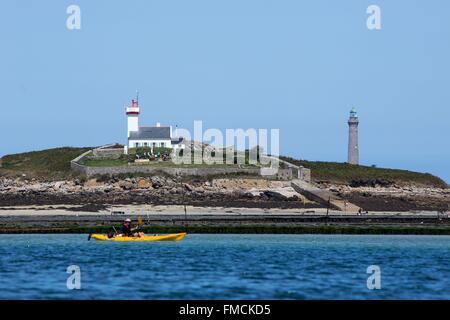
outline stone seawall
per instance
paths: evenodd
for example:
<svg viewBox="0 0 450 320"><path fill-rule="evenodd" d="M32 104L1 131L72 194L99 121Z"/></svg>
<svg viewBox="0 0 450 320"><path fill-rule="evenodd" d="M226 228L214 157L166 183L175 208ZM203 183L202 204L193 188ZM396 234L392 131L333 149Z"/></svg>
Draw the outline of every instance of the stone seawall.
<svg viewBox="0 0 450 320"><path fill-rule="evenodd" d="M106 175L129 174L137 173L150 174L165 174L173 176L208 176L234 174L257 175L262 176L268 179L283 180L288 181L294 178L310 181L310 170L302 167L299 167L274 157L266 157L267 162L279 161L283 164L285 168L279 168L278 165L274 167L250 168L241 168L237 167L229 168L218 168L213 166L209 166L194 168L173 167L134 165L130 165L111 167L92 167L83 165L79 163L83 158L106 159L117 159L124 154L123 149L115 149L110 147L113 145L108 145L86 152L75 159L71 160L71 169L76 172L87 176L100 175Z"/></svg>
<svg viewBox="0 0 450 320"><path fill-rule="evenodd" d="M124 152L123 148L98 148L93 150L93 154L92 155L94 159L119 159L124 153Z"/></svg>
<svg viewBox="0 0 450 320"><path fill-rule="evenodd" d="M269 172L273 171L272 175L275 175L281 180L287 180L298 179L304 181L311 182L311 170L302 166L297 166L291 163L273 156L262 156L263 161L267 163L272 163L277 165L274 167L265 168L266 175L271 175ZM280 169L281 166L287 169Z"/></svg>
<svg viewBox="0 0 450 320"><path fill-rule="evenodd" d="M207 176L216 175L237 174L260 175L260 168L215 168L211 167L197 168L179 168L165 167L143 166L133 166L133 165L113 167L92 167L84 166L72 161L71 166L72 170L88 176L97 175L111 175L135 173L152 174L164 173L173 176L181 175L184 176Z"/></svg>

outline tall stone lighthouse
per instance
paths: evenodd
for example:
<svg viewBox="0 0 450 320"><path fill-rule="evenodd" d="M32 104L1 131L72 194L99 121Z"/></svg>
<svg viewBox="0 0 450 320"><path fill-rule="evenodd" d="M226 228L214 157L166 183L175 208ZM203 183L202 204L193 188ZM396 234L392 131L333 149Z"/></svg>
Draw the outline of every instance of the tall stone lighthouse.
<svg viewBox="0 0 450 320"><path fill-rule="evenodd" d="M359 159L358 136L358 127L359 121L357 113L355 108L352 108L348 122L349 128L348 153L348 163L358 165L359 163Z"/></svg>

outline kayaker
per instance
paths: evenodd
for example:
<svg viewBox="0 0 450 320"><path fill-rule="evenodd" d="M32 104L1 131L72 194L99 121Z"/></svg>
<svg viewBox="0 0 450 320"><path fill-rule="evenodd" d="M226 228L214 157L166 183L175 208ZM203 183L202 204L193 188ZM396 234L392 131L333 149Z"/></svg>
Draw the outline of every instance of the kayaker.
<svg viewBox="0 0 450 320"><path fill-rule="evenodd" d="M136 228L132 228L131 223L131 221L128 217L124 222L122 226L122 236L127 237L140 237L144 236L144 233L142 232L134 232L138 229Z"/></svg>
<svg viewBox="0 0 450 320"><path fill-rule="evenodd" d="M122 225L122 236L128 237L132 237L133 235L133 231L131 227L131 220L128 218L127 218Z"/></svg>

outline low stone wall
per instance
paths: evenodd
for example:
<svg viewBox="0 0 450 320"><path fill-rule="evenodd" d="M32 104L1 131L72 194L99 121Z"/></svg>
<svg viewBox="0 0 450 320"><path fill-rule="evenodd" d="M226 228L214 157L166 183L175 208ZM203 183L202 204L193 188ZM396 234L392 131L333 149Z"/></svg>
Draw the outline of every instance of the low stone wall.
<svg viewBox="0 0 450 320"><path fill-rule="evenodd" d="M96 159L119 159L124 153L124 149L122 148L99 148L93 150L92 157Z"/></svg>
<svg viewBox="0 0 450 320"><path fill-rule="evenodd" d="M78 163L79 161L85 157L90 156L88 155L92 154L93 150L89 150L71 161L71 169L75 172L83 174L85 174L85 169L86 167Z"/></svg>
<svg viewBox="0 0 450 320"><path fill-rule="evenodd" d="M283 180L288 181L293 179L293 171L290 167L289 169L278 169L276 176L278 180Z"/></svg>
<svg viewBox="0 0 450 320"><path fill-rule="evenodd" d="M193 168L175 168L169 167L141 166L127 165L129 166L107 167L92 167L84 166L74 162L72 162L72 169L77 172L88 176L97 175L112 175L134 173L155 174L162 173L174 176L180 175L185 176L208 176L215 175L238 174L259 175L261 169L257 168L215 168L211 167Z"/></svg>
<svg viewBox="0 0 450 320"><path fill-rule="evenodd" d="M286 181L294 179L293 178L293 172L292 168L285 169L268 167L264 167L260 169L260 175L268 178L269 179L286 180Z"/></svg>
<svg viewBox="0 0 450 320"><path fill-rule="evenodd" d="M274 175L275 173L280 180L287 180L298 179L304 181L311 182L311 170L302 166L297 166L291 163L276 157L269 156L265 156L266 159L264 159L266 162L270 161L276 163L278 162L278 167L280 167L280 163L281 164L288 169L274 168L270 167L271 168L266 168L266 172L261 175L270 175L270 170L272 170Z"/></svg>
<svg viewBox="0 0 450 320"><path fill-rule="evenodd" d="M207 166L198 168L168 167L163 167L147 165L132 165L112 167L91 167L82 165L78 162L85 157L89 157L99 159L116 159L124 154L124 150L112 148L108 145L86 152L75 159L71 161L71 167L73 171L89 176L96 175L112 175L134 173L155 174L162 173L174 176L180 175L187 176L205 176L235 174L260 175L269 179L286 180L298 179L309 182L311 179L310 169L300 167L274 157L268 157L272 161L278 161L283 164L285 168L268 167L258 168L219 168L211 166Z"/></svg>
<svg viewBox="0 0 450 320"><path fill-rule="evenodd" d="M85 157L89 156L93 151L94 150L90 150L82 154L76 158L71 161L71 164L78 164L79 161Z"/></svg>
<svg viewBox="0 0 450 320"><path fill-rule="evenodd" d="M298 167L298 179L309 182L311 182L311 170L307 168L302 167Z"/></svg>

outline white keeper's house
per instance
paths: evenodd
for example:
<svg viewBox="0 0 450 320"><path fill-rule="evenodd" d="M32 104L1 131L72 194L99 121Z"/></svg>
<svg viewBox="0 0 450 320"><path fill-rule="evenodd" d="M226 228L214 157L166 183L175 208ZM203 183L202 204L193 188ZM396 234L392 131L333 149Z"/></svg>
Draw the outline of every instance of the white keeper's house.
<svg viewBox="0 0 450 320"><path fill-rule="evenodd" d="M138 97L135 101L133 98L131 105L126 108L126 112L128 124L128 141L127 148L125 148L126 153L129 148L148 147L152 148L159 147L176 149L180 148L185 149L184 139L173 133L172 126L162 126L159 122L154 126L139 126L139 118L140 110L138 101Z"/></svg>

